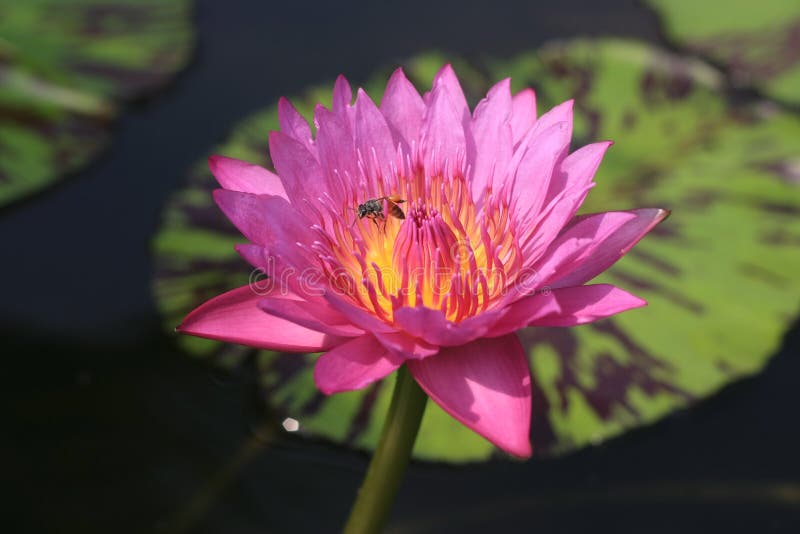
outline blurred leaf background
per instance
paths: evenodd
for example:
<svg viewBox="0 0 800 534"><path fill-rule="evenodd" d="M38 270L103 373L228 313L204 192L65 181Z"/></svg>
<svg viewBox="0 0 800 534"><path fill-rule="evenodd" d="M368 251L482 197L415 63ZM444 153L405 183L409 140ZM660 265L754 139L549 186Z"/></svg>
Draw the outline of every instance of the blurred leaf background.
<svg viewBox="0 0 800 534"><path fill-rule="evenodd" d="M189 0L84 0L68 2L57 0L1 0L0 5L0 168L0 207L49 185L58 179L86 165L107 142L109 122L118 112L118 101L141 97L161 87L187 62L193 40Z"/></svg>

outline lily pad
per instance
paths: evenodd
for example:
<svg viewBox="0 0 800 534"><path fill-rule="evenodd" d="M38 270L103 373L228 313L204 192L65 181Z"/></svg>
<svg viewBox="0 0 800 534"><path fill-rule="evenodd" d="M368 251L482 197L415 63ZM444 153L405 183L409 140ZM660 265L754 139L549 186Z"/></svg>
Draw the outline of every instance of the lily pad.
<svg viewBox="0 0 800 534"><path fill-rule="evenodd" d="M671 207L674 215L647 237L601 279L639 293L649 301L649 308L583 327L548 331L530 329L521 335L531 345L534 376L543 394L534 422L534 441L552 451L561 451L606 438L633 425L653 421L672 410L711 393L736 378L759 371L779 345L782 335L797 314L800 300L800 182L796 168L800 152L800 122L796 116L781 113L766 102L732 109L720 93L721 76L705 65L630 42L608 40L576 42L548 47L537 55L496 66L495 72L510 75L518 87L533 84L546 106L574 95L580 121L576 127L577 145L604 138L617 142L604 160L584 209L590 211L646 206Z"/></svg>
<svg viewBox="0 0 800 534"><path fill-rule="evenodd" d="M794 104L800 104L800 3L792 0L767 0L756 2L744 0L715 0L700 2L689 0L645 0L662 19L666 35L680 46L707 57L725 67L736 85L755 87L771 98Z"/></svg>
<svg viewBox="0 0 800 534"><path fill-rule="evenodd" d="M141 96L165 83L187 61L192 41L190 0L81 0L70 2L55 0L0 0L0 207L40 189L86 164L107 143L109 122L115 116L119 101Z"/></svg>
<svg viewBox="0 0 800 534"><path fill-rule="evenodd" d="M633 42L607 39L564 43L506 61L491 61L478 68L455 65L475 102L492 81L510 75L516 88L536 87L540 110L571 97L576 97L576 146L608 137L617 141L605 159L586 205L586 212L652 206L673 208L673 217L653 232L602 278L647 298L651 306L594 324L569 329L537 328L518 333L530 352L534 389L532 439L536 455L556 455L599 442L634 427L651 422L716 391L725 384L761 369L778 345L800 302L800 178L797 171L800 154L800 120L760 104L732 109L721 92L723 77L709 66ZM232 244L243 240L212 203L210 192L215 185L203 162L191 174L186 188L176 194L165 209L162 228L155 239L156 265L155 293L170 331L186 312L207 298L248 282L248 266L232 252ZM311 366L315 356L260 352L257 360L267 401L279 414L299 419L303 432L367 450L375 445L392 390L388 380L361 391L325 397L313 385ZM429 402L415 450L417 458L458 462L492 458L496 449ZM270 166L265 144L266 131L277 128L276 111L270 107L239 126L231 139L214 152ZM193 354L221 356L228 363L245 356L247 349L191 338L179 340ZM442 62L439 56L426 56L407 62L406 72L423 89ZM309 116L314 102L329 103L330 85L291 100ZM367 87L377 99L388 73L380 73Z"/></svg>

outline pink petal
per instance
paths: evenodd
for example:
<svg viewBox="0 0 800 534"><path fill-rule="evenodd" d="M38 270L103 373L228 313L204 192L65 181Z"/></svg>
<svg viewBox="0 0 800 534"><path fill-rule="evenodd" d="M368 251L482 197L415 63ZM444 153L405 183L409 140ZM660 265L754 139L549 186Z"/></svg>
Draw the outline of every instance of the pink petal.
<svg viewBox="0 0 800 534"><path fill-rule="evenodd" d="M357 159L353 137L353 128L347 123L345 115L338 115L329 111L322 106L318 105L315 110L315 120L318 124L317 141L318 155L321 167L319 176L324 177L321 182L325 185L314 191L313 198L317 198L322 190L326 191L337 205L341 204L359 177Z"/></svg>
<svg viewBox="0 0 800 534"><path fill-rule="evenodd" d="M329 309L327 302L322 299L320 291L314 292L302 275L310 276L318 280L323 278L322 270L315 266L309 266L308 262L309 258L303 250L291 244L274 246L269 248L247 243L235 245L235 249L242 258L261 272L251 273L250 284L254 291L263 295L277 293L282 296L287 295L294 295L293 300L299 300L304 301L303 306L313 311ZM294 266L303 266L301 273L297 274L300 269Z"/></svg>
<svg viewBox="0 0 800 534"><path fill-rule="evenodd" d="M552 133L551 128L555 125L561 123L565 124L566 130L562 135L570 140L572 134L572 130L573 112L572 114L573 101L569 100L553 108L539 118L515 147L509 167L512 173L516 171L529 149L539 143L541 135L546 132ZM562 157L565 156L570 144L568 142L564 147Z"/></svg>
<svg viewBox="0 0 800 534"><path fill-rule="evenodd" d="M222 187L229 190L255 194L262 194L275 195L286 199L287 195L279 177L263 167L240 160L217 155L212 155L208 160L210 170Z"/></svg>
<svg viewBox="0 0 800 534"><path fill-rule="evenodd" d="M551 179L555 170L570 142L570 127L562 121L541 132L529 146L522 157L515 174L512 194L516 204L516 216L521 226L529 226L541 212Z"/></svg>
<svg viewBox="0 0 800 534"><path fill-rule="evenodd" d="M533 223L529 225L527 234L522 234L519 241L524 263L523 269L527 270L540 259L542 255L560 233L569 219L573 217L589 190L595 185L593 182L582 187L574 187L562 192L545 206Z"/></svg>
<svg viewBox="0 0 800 534"><path fill-rule="evenodd" d="M222 189L214 190L214 199L222 211L248 240L255 244L269 247L271 256L280 256L288 260L291 265L311 265L312 257L296 243L313 243L314 236L303 217L293 206L280 197L242 193Z"/></svg>
<svg viewBox="0 0 800 534"><path fill-rule="evenodd" d="M384 322L373 314L354 302L348 297L344 297L332 289L325 292L324 297L327 302L335 309L343 315L354 325L366 331L373 333L392 333L398 331Z"/></svg>
<svg viewBox="0 0 800 534"><path fill-rule="evenodd" d="M424 118L421 134L422 144L421 149L426 171L431 176L441 171L445 164L453 165L460 162L466 155L466 136L462 118L457 115L456 108L451 101L445 86L440 85L434 87L431 97L431 101Z"/></svg>
<svg viewBox="0 0 800 534"><path fill-rule="evenodd" d="M336 80L334 85L332 103L332 111L341 123L342 127L351 133L354 129L355 121L355 111L352 105L352 90L350 84L343 75L339 75ZM319 117L315 115L315 123L319 131Z"/></svg>
<svg viewBox="0 0 800 534"><path fill-rule="evenodd" d="M319 178L321 174L320 166L315 156L308 150L304 144L284 133L272 131L269 136L269 144L270 156L286 191L289 201L301 207L303 200L306 196L307 189L315 192L321 190L324 185Z"/></svg>
<svg viewBox="0 0 800 534"><path fill-rule="evenodd" d="M553 174L549 188L546 204L539 215L529 227L529 235L520 237L521 248L525 262L524 268L527 269L539 260L541 256L567 223L575 214L586 197L589 190L595 185L592 180L605 152L612 143L608 141L585 146L566 157Z"/></svg>
<svg viewBox="0 0 800 534"><path fill-rule="evenodd" d="M262 246L249 243L245 243L235 245L234 248L239 255L252 266L261 270L266 274L268 274L267 268L268 264L268 259L266 254L266 250Z"/></svg>
<svg viewBox="0 0 800 534"><path fill-rule="evenodd" d="M593 179L606 152L613 142L605 141L584 146L569 155L562 161L558 170L554 174L547 197L548 204L562 192L582 188L592 183ZM579 203L582 203L582 198Z"/></svg>
<svg viewBox="0 0 800 534"><path fill-rule="evenodd" d="M298 352L316 352L326 350L343 343L346 339L318 332L268 314L259 309L258 302L265 296L254 293L249 286L244 286L218 296L206 302L191 312L177 328L178 332L216 340L240 344L263 349Z"/></svg>
<svg viewBox="0 0 800 534"><path fill-rule="evenodd" d="M630 219L615 228L603 228L601 233L582 254L574 258L569 268L561 269L552 277L550 282L553 287L563 287L580 285L590 280L606 270L624 255L655 226L666 218L670 212L662 209L640 209L627 212L605 213L581 216L564 232L572 235L589 234L607 217L619 218L626 214ZM563 272L563 277L557 274Z"/></svg>
<svg viewBox="0 0 800 534"><path fill-rule="evenodd" d="M444 349L436 356L422 360L410 360L406 362L413 376L430 397L453 417L510 454L527 459L532 453L529 436L531 413L531 379L526 355L516 336L512 335L490 339L483 338L463 346Z"/></svg>
<svg viewBox="0 0 800 534"><path fill-rule="evenodd" d="M498 310L485 311L479 314L456 323L447 320L442 311L422 306L418 307L403 307L394 311L394 324L412 336L422 339L435 346L457 346L465 344L484 335L490 328L506 311Z"/></svg>
<svg viewBox="0 0 800 534"><path fill-rule="evenodd" d="M401 68L397 68L391 77L387 85L381 104L380 109L394 135L395 141L400 141L404 143L407 153L412 143L418 143L421 128L426 107L420 95L411 83L405 76Z"/></svg>
<svg viewBox="0 0 800 534"><path fill-rule="evenodd" d="M274 241L274 235L271 231L267 205L271 204L268 199L279 197L270 197L236 192L224 189L218 189L213 192L216 203L228 218L249 241L261 245L268 244Z"/></svg>
<svg viewBox="0 0 800 534"><path fill-rule="evenodd" d="M432 86L434 91L439 88L448 95L448 100L453 107L453 111L455 115L465 128L468 126L471 116L464 93L453 69L450 64L445 64L434 77Z"/></svg>
<svg viewBox="0 0 800 534"><path fill-rule="evenodd" d="M439 353L440 347L436 345L432 345L421 339L413 337L405 332L400 331L394 332L375 334L378 341L389 351L404 359L423 359Z"/></svg>
<svg viewBox="0 0 800 534"><path fill-rule="evenodd" d="M536 98L534 90L529 88L518 92L512 99L512 115L510 121L513 144L515 147L536 121Z"/></svg>
<svg viewBox="0 0 800 534"><path fill-rule="evenodd" d="M534 136L539 132L545 131L555 124L563 122L567 123L569 131L569 138L572 134L573 116L573 112L574 100L567 100L548 111L536 120L534 125L535 127L530 130L529 135Z"/></svg>
<svg viewBox="0 0 800 534"><path fill-rule="evenodd" d="M566 228L553 242L543 256L542 260L535 265L538 277L537 287L551 284L555 280L570 275L599 249L604 248L604 242L628 222L636 218L636 214L631 212L607 212L581 218L580 221ZM562 284L558 287L566 285L581 285L585 280L578 283ZM619 247L615 247L614 253L619 252Z"/></svg>
<svg viewBox="0 0 800 534"><path fill-rule="evenodd" d="M402 358L395 356L383 348L371 335L365 335L346 342L327 352L318 359L314 368L314 380L318 388L327 395L345 391L357 390L385 377L399 367L403 362Z"/></svg>
<svg viewBox="0 0 800 534"><path fill-rule="evenodd" d="M287 98L281 97L278 104L278 114L280 129L284 133L303 144L312 155L316 155L316 150L314 143L310 126L306 120L294 107Z"/></svg>
<svg viewBox="0 0 800 534"><path fill-rule="evenodd" d="M391 132L383 115L363 89L359 89L355 106L356 119L355 124L355 145L361 157L368 174L373 180L388 183L395 178L391 164L396 160L396 153Z"/></svg>
<svg viewBox="0 0 800 534"><path fill-rule="evenodd" d="M337 115L341 117L348 117L352 101L352 90L348 81L343 75L339 75L336 80L334 85L332 103L332 111ZM345 124L349 126L350 124L349 119Z"/></svg>
<svg viewBox="0 0 800 534"><path fill-rule="evenodd" d="M632 309L647 305L645 301L612 285L604 284L580 286L555 289L546 294L539 293L520 299L509 306L508 313L495 325L489 336L503 335L527 326L574 326L595 321Z"/></svg>
<svg viewBox="0 0 800 534"><path fill-rule="evenodd" d="M511 104L510 79L505 79L498 83L488 92L487 97L480 102L476 108L472 128L474 140L474 147L468 146L467 162L471 167L472 195L476 202L483 197L489 185L504 181L512 153L512 143L511 128L509 121L511 114Z"/></svg>
<svg viewBox="0 0 800 534"><path fill-rule="evenodd" d="M312 303L301 300L292 300L285 298L274 298L266 297L259 301L258 305L260 309L269 314L316 331L323 332L334 336L347 337L353 337L362 336L365 332L361 329L350 324L343 315L331 307L323 300L316 300Z"/></svg>

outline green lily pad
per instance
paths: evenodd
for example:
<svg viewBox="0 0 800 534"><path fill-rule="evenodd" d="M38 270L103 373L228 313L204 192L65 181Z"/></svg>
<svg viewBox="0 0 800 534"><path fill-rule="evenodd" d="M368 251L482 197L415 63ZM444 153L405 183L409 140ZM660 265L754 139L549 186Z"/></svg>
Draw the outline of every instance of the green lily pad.
<svg viewBox="0 0 800 534"><path fill-rule="evenodd" d="M654 206L671 208L674 214L601 278L648 298L651 306L591 325L567 329L543 328L521 330L519 337L529 349L534 388L532 438L536 455L555 455L600 442L628 429L651 422L712 393L729 382L760 370L778 345L800 302L800 171L800 120L763 104L731 109L721 93L723 77L711 67L632 42L607 39L564 43L506 61L491 61L476 70L460 63L455 66L474 102L492 81L510 75L516 88L536 87L541 110L570 97L576 97L576 146L609 137L617 142L606 157L584 212ZM165 210L162 228L155 239L156 265L155 293L170 331L185 313L204 300L248 281L248 266L233 253L232 244L243 240L212 203L213 179L202 163L191 175L186 188L176 194ZM305 433L368 450L375 445L392 390L388 380L361 391L325 397L312 385L313 356L260 352L257 360L268 402L279 414L298 418ZM458 462L484 460L496 454L492 446L429 402L415 450L417 458ZM269 165L265 147L266 131L277 128L276 112L272 107L241 124L232 138L214 152ZM191 338L179 339L194 354L219 354L228 362L245 356L247 349ZM421 89L427 87L442 60L439 56L425 56L408 62L405 70ZM307 117L314 102L329 103L330 86L312 91L292 100ZM388 73L382 73L365 86L377 100Z"/></svg>
<svg viewBox="0 0 800 534"><path fill-rule="evenodd" d="M800 294L800 174L797 169L800 153L800 122L796 116L780 113L767 103L731 109L719 92L721 77L709 67L630 42L609 40L576 42L548 47L538 54L496 66L495 74L511 75L516 86L537 85L539 99L550 105L572 95L576 98L578 145L597 139L614 139L616 143L605 159L584 209L590 211L657 205L674 210L672 217L635 247L631 253L600 279L637 292L649 301L650 307L591 325L554 331L528 330L521 335L531 345L533 374L542 392L546 415L534 423L534 432L553 433L546 449L557 452L606 438L637 424L648 422L715 391L736 378L757 372L779 345L783 333L797 313Z"/></svg>
<svg viewBox="0 0 800 534"><path fill-rule="evenodd" d="M0 207L40 189L86 164L107 143L109 122L116 114L119 101L140 96L159 87L186 63L192 42L190 0L81 0L70 2L55 0L0 0Z"/></svg>
<svg viewBox="0 0 800 534"><path fill-rule="evenodd" d="M767 0L756 2L744 0L715 0L700 2L689 0L645 0L662 18L666 35L680 46L711 59L725 67L736 85L755 87L771 98L794 104L800 103L800 47L797 42L800 37L800 3L792 0Z"/></svg>

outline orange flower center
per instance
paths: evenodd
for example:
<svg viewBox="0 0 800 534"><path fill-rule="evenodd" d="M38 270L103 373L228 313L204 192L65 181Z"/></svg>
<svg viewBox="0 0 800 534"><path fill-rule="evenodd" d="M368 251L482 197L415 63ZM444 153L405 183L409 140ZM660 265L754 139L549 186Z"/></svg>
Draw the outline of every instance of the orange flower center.
<svg viewBox="0 0 800 534"><path fill-rule="evenodd" d="M382 199L382 216L358 218L356 208L370 198L350 198L342 210L343 216L332 220L333 233L329 242L331 257L323 259L324 268L334 288L342 291L387 323L392 324L394 310L406 306L423 306L441 310L450 321L457 322L490 307L495 299L502 294L520 268L521 257L507 203L494 198L489 190L480 209L474 204L468 184L461 172L427 178L416 170L409 176L397 177L391 191L384 191L381 184L378 197L393 195L406 201L397 205L405 212L405 220L392 216L392 200Z"/></svg>

